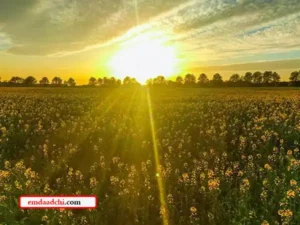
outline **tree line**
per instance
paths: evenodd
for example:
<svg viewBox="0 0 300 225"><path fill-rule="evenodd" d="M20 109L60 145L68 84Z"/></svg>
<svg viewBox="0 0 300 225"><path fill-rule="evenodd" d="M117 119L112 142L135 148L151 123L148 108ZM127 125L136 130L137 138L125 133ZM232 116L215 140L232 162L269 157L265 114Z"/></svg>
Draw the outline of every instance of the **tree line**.
<svg viewBox="0 0 300 225"><path fill-rule="evenodd" d="M292 72L289 78L290 81L281 81L281 77L277 72L271 71L262 72L258 71L253 73L247 72L242 76L238 74L232 74L228 80L223 80L223 77L218 73L213 75L212 79L209 79L207 75L203 73L198 76L189 73L184 76L177 76L175 80L166 79L164 76L160 75L155 78L148 79L145 85L152 87L159 86L168 87L166 86L187 87L234 87L277 86L300 86L300 71L296 71ZM59 86L72 87L76 86L76 81L72 77L64 81L59 77L54 77L51 81L46 77L44 77L38 82L36 78L32 76L25 78L14 76L8 81L0 82L1 86ZM127 76L122 80L112 77L108 78L106 77L100 78L90 77L87 85L82 86L105 87L117 87L126 86L124 87L140 86L141 84L134 78Z"/></svg>
<svg viewBox="0 0 300 225"><path fill-rule="evenodd" d="M186 74L184 77L180 76L176 77L175 81L168 80L163 76L157 76L156 78L150 79L146 82L148 86L171 86L194 87L255 87L266 87L279 86L283 87L288 86L300 86L300 71L292 72L289 78L290 81L281 81L281 76L276 72L272 71L268 71L262 72L258 71L253 73L247 72L242 76L238 74L232 74L228 80L223 80L223 77L218 73L213 75L212 79L209 79L205 73L200 74L198 77L193 74Z"/></svg>
<svg viewBox="0 0 300 225"><path fill-rule="evenodd" d="M50 82L49 78L45 77L44 77L39 81L34 77L33 76L29 76L25 78L20 77L16 76L12 76L10 80L6 81L0 82L1 86L39 86L37 85L44 86L73 86L71 87L76 86L76 82L75 79L71 78L68 78L70 79L64 81L59 77L54 77Z"/></svg>

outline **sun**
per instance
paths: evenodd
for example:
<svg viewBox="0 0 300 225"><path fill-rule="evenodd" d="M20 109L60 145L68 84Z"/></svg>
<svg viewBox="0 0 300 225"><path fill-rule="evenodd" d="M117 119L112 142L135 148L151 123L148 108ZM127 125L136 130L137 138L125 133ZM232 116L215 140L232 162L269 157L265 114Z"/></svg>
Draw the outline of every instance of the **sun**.
<svg viewBox="0 0 300 225"><path fill-rule="evenodd" d="M169 46L158 40L152 40L147 38L141 40L135 41L127 44L120 49L109 61L109 67L114 76L122 79L128 76L136 78L139 83L145 84L148 79L161 75L167 77L172 75L176 73L178 68L178 61L176 55L176 51L175 47Z"/></svg>

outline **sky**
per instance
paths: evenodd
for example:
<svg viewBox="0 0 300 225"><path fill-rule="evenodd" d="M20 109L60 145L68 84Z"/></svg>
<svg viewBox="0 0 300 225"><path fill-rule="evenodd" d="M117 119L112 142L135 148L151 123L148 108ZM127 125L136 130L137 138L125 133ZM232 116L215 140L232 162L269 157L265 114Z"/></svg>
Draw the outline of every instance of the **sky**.
<svg viewBox="0 0 300 225"><path fill-rule="evenodd" d="M32 75L38 78L59 76L65 79L72 77L76 79L78 83L86 83L90 77L111 76L107 68L108 59L114 56L124 44L145 36L161 41L166 45L176 47L177 57L180 62L182 75L187 72L201 73L206 72L210 75L216 72L220 72L226 80L230 74L238 72L242 74L247 71L266 70L277 70L281 75L283 80L287 80L289 75L292 71L300 69L300 0L25 0L0 0L0 75L3 80L7 80L12 76L19 76L24 77Z"/></svg>

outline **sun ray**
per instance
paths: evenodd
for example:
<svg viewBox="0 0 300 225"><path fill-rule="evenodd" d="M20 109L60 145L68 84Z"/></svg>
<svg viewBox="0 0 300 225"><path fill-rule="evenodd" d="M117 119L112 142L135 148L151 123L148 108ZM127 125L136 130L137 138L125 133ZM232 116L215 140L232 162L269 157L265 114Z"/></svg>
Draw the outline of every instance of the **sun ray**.
<svg viewBox="0 0 300 225"><path fill-rule="evenodd" d="M159 155L159 151L157 145L157 141L155 130L155 123L153 117L153 110L152 106L150 92L148 88L147 90L147 98L149 114L150 123L151 131L153 146L154 155L156 171L157 182L158 184L159 194L160 204L161 208L163 211L162 215L163 225L167 225L169 224L168 217L168 210L166 205L164 185L160 174L159 171L160 162Z"/></svg>

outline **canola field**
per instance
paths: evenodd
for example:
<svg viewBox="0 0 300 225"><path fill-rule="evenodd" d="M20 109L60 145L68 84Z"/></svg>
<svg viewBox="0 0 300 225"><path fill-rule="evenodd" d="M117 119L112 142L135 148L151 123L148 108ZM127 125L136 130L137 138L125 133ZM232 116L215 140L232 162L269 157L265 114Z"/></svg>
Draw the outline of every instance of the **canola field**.
<svg viewBox="0 0 300 225"><path fill-rule="evenodd" d="M0 93L0 225L128 225L139 224L188 225L268 225L284 224L295 225L300 224L300 93L297 89L275 89L245 88L203 89L194 88L168 89L132 89L120 88L116 89L94 88L1 88ZM18 197L25 194L40 195L98 195L99 204L96 210L21 210L18 206Z"/></svg>

